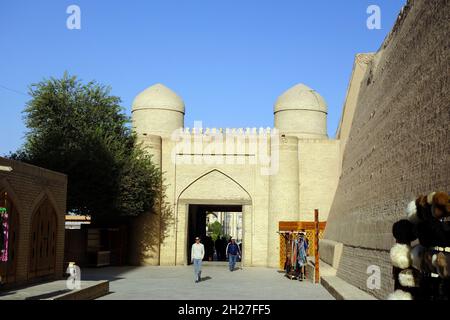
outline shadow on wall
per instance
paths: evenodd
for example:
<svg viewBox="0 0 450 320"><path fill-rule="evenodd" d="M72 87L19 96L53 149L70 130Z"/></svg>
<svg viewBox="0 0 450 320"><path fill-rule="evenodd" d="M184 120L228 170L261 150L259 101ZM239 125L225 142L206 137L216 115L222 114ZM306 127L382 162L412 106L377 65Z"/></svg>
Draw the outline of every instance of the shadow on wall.
<svg viewBox="0 0 450 320"><path fill-rule="evenodd" d="M160 245L168 235L170 226L174 224L174 216L173 209L169 202L167 202L165 194L166 187L163 184L160 194L162 195L156 202L153 211L134 218L133 217L130 224L129 255L129 263L132 265L159 265L159 257Z"/></svg>

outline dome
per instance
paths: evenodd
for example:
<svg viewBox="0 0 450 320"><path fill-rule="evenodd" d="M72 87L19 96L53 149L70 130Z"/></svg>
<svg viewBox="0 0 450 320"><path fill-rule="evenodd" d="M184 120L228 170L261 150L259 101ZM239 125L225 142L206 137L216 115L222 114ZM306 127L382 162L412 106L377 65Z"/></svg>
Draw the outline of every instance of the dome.
<svg viewBox="0 0 450 320"><path fill-rule="evenodd" d="M305 110L318 111L326 113L328 111L326 102L316 91L303 84L297 84L282 94L276 101L274 109L274 114L281 111L292 110Z"/></svg>
<svg viewBox="0 0 450 320"><path fill-rule="evenodd" d="M185 106L183 100L173 91L165 86L161 84L156 84L146 89L136 96L133 102L132 109L133 111L140 110L151 109L170 110L185 113Z"/></svg>

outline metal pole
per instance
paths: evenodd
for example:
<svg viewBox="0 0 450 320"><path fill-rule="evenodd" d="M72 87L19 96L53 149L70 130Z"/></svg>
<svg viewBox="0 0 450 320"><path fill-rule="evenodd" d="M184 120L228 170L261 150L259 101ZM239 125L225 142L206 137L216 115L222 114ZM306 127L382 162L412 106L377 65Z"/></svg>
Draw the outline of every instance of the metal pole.
<svg viewBox="0 0 450 320"><path fill-rule="evenodd" d="M319 259L319 210L317 209L315 209L315 283L319 283L320 282Z"/></svg>

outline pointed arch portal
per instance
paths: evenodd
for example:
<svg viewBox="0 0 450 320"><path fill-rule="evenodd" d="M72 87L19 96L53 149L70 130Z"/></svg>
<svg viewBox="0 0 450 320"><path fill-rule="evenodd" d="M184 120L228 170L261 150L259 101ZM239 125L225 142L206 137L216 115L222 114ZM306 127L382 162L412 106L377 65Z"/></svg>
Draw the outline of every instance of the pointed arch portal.
<svg viewBox="0 0 450 320"><path fill-rule="evenodd" d="M223 233L240 239L242 250L242 257L244 260L246 240L244 224L248 225L251 220L251 210L252 200L248 191L238 182L230 176L218 169L214 169L205 173L190 183L180 192L177 203L179 218L184 217L184 226L179 226L185 230L183 239L178 239L178 241L183 243L184 263L190 264L191 258L191 247L197 236L201 237L206 250L205 260L224 260L224 251L220 252L221 242L213 243L211 237L207 237L207 233L211 234L211 230L207 230L207 216L209 212L213 212L221 218L218 219L222 226Z"/></svg>

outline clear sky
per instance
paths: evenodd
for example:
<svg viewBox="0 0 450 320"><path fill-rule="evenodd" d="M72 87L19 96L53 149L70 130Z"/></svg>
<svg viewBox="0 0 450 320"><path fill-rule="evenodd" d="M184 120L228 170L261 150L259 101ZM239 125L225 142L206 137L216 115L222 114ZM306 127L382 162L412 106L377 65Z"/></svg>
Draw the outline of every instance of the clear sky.
<svg viewBox="0 0 450 320"><path fill-rule="evenodd" d="M51 76L60 77L65 70L85 81L94 80L112 87L112 93L122 98L124 110L130 116L132 101L138 93L154 83L162 83L175 91L184 99L186 106L185 127L192 127L195 120L203 121L203 127L273 127L273 104L278 96L296 83L304 83L316 90L325 98L329 105L328 130L330 137L334 137L340 116L356 53L377 51L390 30L406 0L181 0L138 0L118 1L94 0L12 1L0 0L0 126L1 130L0 155L4 155L22 146L25 130L22 111L29 98L26 93L29 85ZM67 6L77 4L81 10L81 30L69 30L66 26ZM368 5L379 5L381 12L381 30L369 30L366 25Z"/></svg>

